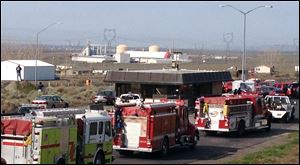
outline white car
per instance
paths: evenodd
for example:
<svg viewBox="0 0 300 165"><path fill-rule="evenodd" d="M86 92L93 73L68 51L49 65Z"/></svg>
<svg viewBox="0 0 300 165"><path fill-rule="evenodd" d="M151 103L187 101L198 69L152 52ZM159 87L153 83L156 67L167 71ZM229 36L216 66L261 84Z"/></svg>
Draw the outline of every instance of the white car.
<svg viewBox="0 0 300 165"><path fill-rule="evenodd" d="M126 94L119 95L121 96L117 98L116 103L117 105L124 104L133 104L140 105L143 101L142 97L138 94L130 93Z"/></svg>
<svg viewBox="0 0 300 165"><path fill-rule="evenodd" d="M288 122L294 119L294 115L295 111L294 105L297 103L295 101L291 102L288 96L272 95L267 95L265 98L266 104L268 108L268 111L272 113L272 118L281 120L283 122Z"/></svg>

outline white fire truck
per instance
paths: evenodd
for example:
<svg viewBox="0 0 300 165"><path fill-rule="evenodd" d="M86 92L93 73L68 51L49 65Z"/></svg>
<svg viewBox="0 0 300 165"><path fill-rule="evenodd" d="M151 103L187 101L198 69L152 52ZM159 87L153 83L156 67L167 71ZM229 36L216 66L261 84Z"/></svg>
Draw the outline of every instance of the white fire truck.
<svg viewBox="0 0 300 165"><path fill-rule="evenodd" d="M132 154L134 152L158 152L162 156L166 156L170 148L177 146L189 146L192 150L196 145L196 144L199 139L199 132L194 125L189 122L187 108L186 106L173 103L144 103L139 106L133 106L127 105L116 107L115 111L112 113L114 126L116 134L113 141L113 148L122 155Z"/></svg>
<svg viewBox="0 0 300 165"><path fill-rule="evenodd" d="M24 116L3 116L1 119L1 157L9 164L76 164L74 163L85 164L89 163L98 164L113 162L112 151L112 135L111 118L106 111L95 111L79 109L64 108L66 109L53 109L33 110Z"/></svg>
<svg viewBox="0 0 300 165"><path fill-rule="evenodd" d="M237 135L241 135L244 134L246 130L253 129L262 129L270 130L271 126L271 115L268 111L265 105L264 98L256 94L245 94L239 95L232 95L216 97L202 97L196 100L195 105L195 124L198 129L204 132L205 135L212 134L219 132L233 132Z"/></svg>

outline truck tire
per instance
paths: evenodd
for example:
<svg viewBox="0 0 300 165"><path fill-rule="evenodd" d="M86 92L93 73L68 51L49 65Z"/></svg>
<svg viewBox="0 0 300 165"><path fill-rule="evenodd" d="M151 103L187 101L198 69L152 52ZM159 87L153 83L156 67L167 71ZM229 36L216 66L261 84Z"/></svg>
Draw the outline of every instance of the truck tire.
<svg viewBox="0 0 300 165"><path fill-rule="evenodd" d="M55 107L54 103L51 107L51 108L55 108Z"/></svg>
<svg viewBox="0 0 300 165"><path fill-rule="evenodd" d="M160 154L161 157L164 157L168 155L169 149L169 143L168 138L165 137L162 143Z"/></svg>
<svg viewBox="0 0 300 165"><path fill-rule="evenodd" d="M289 117L287 112L281 119L281 123L288 123L290 118Z"/></svg>
<svg viewBox="0 0 300 165"><path fill-rule="evenodd" d="M98 152L95 158L94 163L95 164L105 164L105 160L104 155L102 151L98 151Z"/></svg>
<svg viewBox="0 0 300 165"><path fill-rule="evenodd" d="M66 164L65 161L65 159L61 158L60 157L56 164Z"/></svg>
<svg viewBox="0 0 300 165"><path fill-rule="evenodd" d="M242 120L241 120L238 125L237 136L241 136L245 134L245 122Z"/></svg>
<svg viewBox="0 0 300 165"><path fill-rule="evenodd" d="M5 159L1 157L1 165L3 165L7 164L6 160Z"/></svg>
<svg viewBox="0 0 300 165"><path fill-rule="evenodd" d="M267 131L270 131L271 129L271 125L272 117L270 117L267 119L267 123L268 127L264 129Z"/></svg>

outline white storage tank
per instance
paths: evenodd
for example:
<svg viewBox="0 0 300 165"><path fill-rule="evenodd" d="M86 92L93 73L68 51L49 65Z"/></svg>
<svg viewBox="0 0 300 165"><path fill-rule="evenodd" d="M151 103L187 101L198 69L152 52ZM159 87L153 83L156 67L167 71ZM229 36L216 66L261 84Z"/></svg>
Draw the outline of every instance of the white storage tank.
<svg viewBox="0 0 300 165"><path fill-rule="evenodd" d="M149 46L149 52L159 52L160 49L158 45L151 45L153 46Z"/></svg>
<svg viewBox="0 0 300 165"><path fill-rule="evenodd" d="M116 54L120 54L124 53L128 50L128 46L124 44L121 44L117 46L116 50Z"/></svg>

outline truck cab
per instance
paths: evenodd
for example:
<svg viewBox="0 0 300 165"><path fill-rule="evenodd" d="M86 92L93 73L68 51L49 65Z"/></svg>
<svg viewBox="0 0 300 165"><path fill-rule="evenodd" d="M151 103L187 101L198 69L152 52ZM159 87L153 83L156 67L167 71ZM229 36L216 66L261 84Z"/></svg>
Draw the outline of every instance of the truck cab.
<svg viewBox="0 0 300 165"><path fill-rule="evenodd" d="M76 163L84 164L89 163L98 164L102 164L112 162L112 141L113 137L112 132L111 119L109 115L104 111L91 110L83 115L77 115L76 117L78 125L78 144L76 150L77 150L78 158Z"/></svg>

